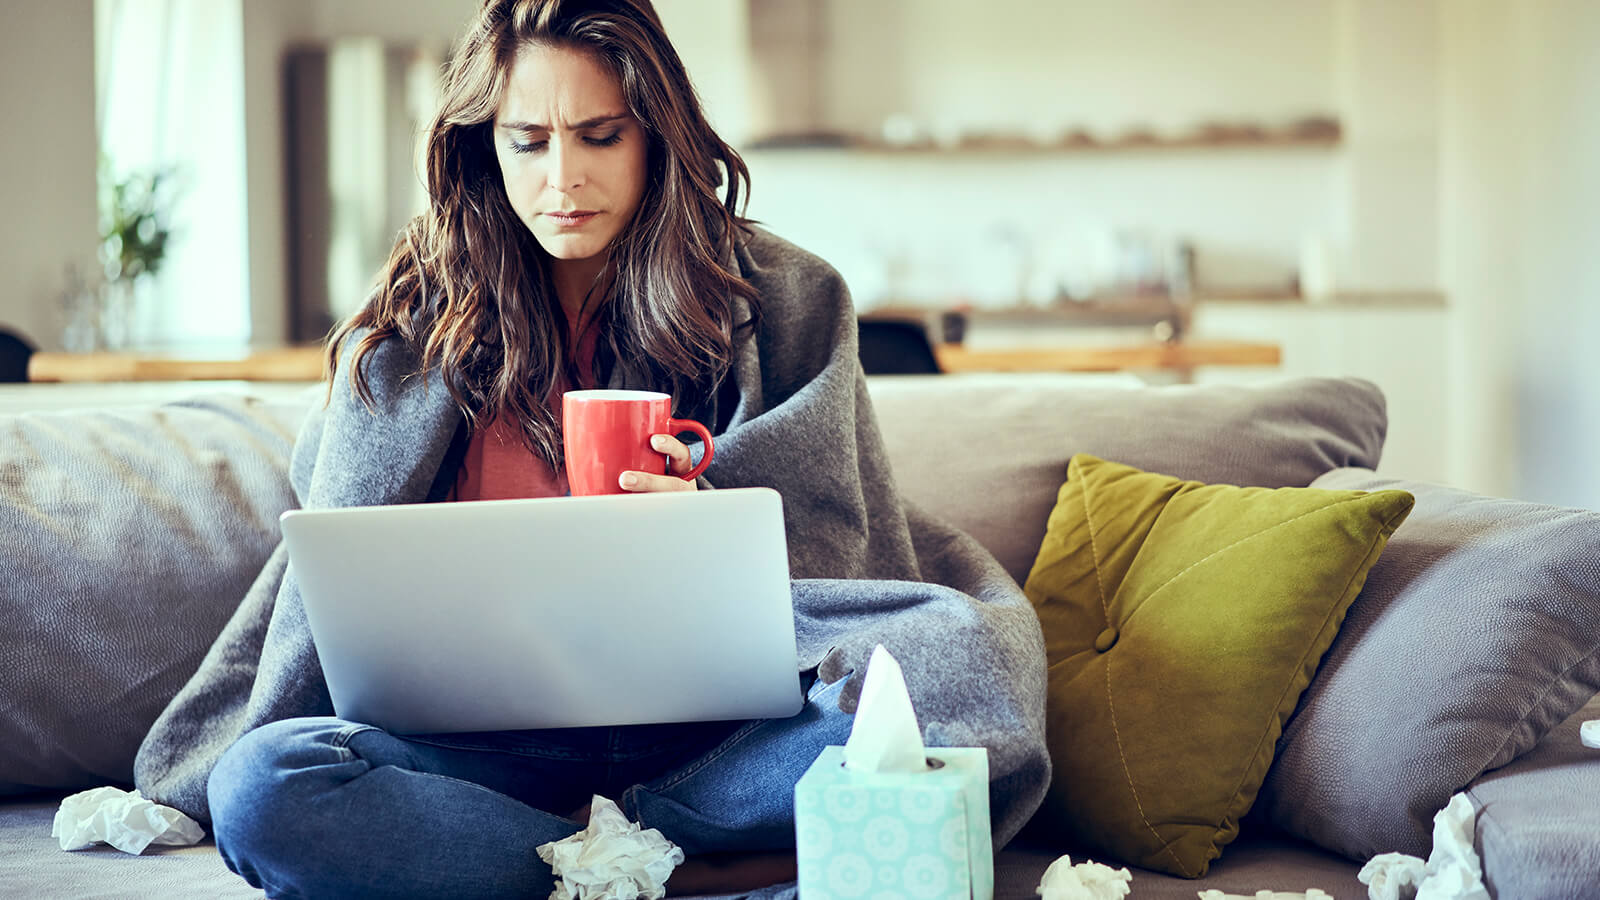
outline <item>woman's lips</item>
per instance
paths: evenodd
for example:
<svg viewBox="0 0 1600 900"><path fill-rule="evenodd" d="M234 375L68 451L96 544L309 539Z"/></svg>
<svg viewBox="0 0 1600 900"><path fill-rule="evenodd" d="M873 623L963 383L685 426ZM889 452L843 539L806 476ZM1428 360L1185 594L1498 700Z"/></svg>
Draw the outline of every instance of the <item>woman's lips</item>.
<svg viewBox="0 0 1600 900"><path fill-rule="evenodd" d="M550 212L545 214L559 227L568 228L578 227L586 223L598 215L598 211L575 210L568 212Z"/></svg>

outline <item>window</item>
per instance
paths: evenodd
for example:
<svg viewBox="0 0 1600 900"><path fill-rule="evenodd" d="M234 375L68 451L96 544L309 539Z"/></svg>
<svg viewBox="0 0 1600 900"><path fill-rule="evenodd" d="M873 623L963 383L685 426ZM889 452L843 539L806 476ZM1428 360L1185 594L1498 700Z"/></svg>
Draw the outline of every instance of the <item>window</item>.
<svg viewBox="0 0 1600 900"><path fill-rule="evenodd" d="M140 347L242 344L250 339L243 58L242 0L96 0L96 126L103 159L101 179L119 179L159 171L170 171L173 200L168 248L157 275L138 286L128 338Z"/></svg>

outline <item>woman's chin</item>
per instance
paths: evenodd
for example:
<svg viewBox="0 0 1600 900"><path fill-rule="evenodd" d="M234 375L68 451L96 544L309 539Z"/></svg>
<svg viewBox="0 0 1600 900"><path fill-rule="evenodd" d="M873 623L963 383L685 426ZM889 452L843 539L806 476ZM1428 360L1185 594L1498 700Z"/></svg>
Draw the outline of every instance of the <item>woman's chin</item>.
<svg viewBox="0 0 1600 900"><path fill-rule="evenodd" d="M589 259L603 252L608 243L597 234L556 234L554 235L536 235L539 244L552 258L567 261L577 261Z"/></svg>

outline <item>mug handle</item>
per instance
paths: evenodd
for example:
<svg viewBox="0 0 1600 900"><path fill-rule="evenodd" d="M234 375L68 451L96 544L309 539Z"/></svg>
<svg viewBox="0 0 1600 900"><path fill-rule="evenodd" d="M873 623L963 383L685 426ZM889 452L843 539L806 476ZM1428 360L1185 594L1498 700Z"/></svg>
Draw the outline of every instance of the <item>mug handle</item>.
<svg viewBox="0 0 1600 900"><path fill-rule="evenodd" d="M669 418L668 423L668 432L675 435L685 431L693 432L700 437L705 446L705 450L701 462L688 472L679 477L686 481L694 481L708 468L713 459L715 448L714 440L709 430L700 422L693 420Z"/></svg>

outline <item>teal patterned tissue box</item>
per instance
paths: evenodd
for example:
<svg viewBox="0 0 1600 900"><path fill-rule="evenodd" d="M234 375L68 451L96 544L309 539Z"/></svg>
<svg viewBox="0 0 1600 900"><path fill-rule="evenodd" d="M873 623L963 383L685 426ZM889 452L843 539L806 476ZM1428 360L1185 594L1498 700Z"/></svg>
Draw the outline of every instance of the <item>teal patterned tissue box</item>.
<svg viewBox="0 0 1600 900"><path fill-rule="evenodd" d="M845 768L842 746L827 746L795 786L796 841L800 898L804 900L907 898L914 900L993 900L993 855L990 830L987 751L982 748L928 748L925 755L939 766L922 773L860 773Z"/></svg>

